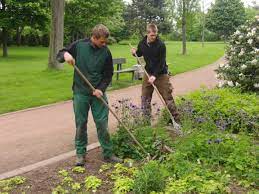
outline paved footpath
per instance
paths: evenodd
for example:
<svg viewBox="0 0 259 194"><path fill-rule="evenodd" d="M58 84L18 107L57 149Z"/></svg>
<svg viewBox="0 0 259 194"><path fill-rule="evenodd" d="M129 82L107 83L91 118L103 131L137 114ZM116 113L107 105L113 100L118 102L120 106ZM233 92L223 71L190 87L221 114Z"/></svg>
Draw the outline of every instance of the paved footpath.
<svg viewBox="0 0 259 194"><path fill-rule="evenodd" d="M35 163L73 150L74 148L73 142L75 129L74 120L73 109L71 101L67 101L51 105L0 115L0 174L9 171ZM188 72L176 75L171 79L174 89L174 95L182 95L200 88L200 86L206 86L210 88L214 87L217 83L214 70L224 59L222 58L210 65ZM108 92L108 96L110 104L114 103L118 100L124 98L130 98L138 104L140 100L141 90L141 86L139 85L127 88ZM93 143L97 141L95 126L91 114L89 114L90 117L88 127L88 132L89 144ZM110 113L109 124L110 131L115 131L117 122L114 117L113 118ZM153 101L159 101L156 95Z"/></svg>

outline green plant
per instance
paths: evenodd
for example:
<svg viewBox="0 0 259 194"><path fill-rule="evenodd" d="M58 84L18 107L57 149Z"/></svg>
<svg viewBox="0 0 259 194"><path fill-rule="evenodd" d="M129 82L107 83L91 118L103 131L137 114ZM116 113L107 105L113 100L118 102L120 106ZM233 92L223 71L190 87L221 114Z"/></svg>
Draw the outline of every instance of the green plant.
<svg viewBox="0 0 259 194"><path fill-rule="evenodd" d="M71 187L73 191L79 191L81 188L81 184L77 182L73 183L72 183Z"/></svg>
<svg viewBox="0 0 259 194"><path fill-rule="evenodd" d="M110 176L112 180L117 180L118 178L125 177L133 177L137 171L137 168L135 167L130 167L130 168L124 165L125 164L117 163L114 167L114 169L111 174L111 176Z"/></svg>
<svg viewBox="0 0 259 194"><path fill-rule="evenodd" d="M91 190L92 192L96 192L99 186L100 187L102 183L102 180L94 176L88 176L87 178L86 176L84 183L85 183L85 187L87 191Z"/></svg>
<svg viewBox="0 0 259 194"><path fill-rule="evenodd" d="M58 171L58 174L63 177L67 177L69 174L67 170L61 169L63 170Z"/></svg>
<svg viewBox="0 0 259 194"><path fill-rule="evenodd" d="M0 192L2 191L6 192L10 191L14 189L19 185L24 184L26 180L26 178L19 176L15 176L17 177L13 177L9 179L1 180L0 181Z"/></svg>
<svg viewBox="0 0 259 194"><path fill-rule="evenodd" d="M133 133L137 139L143 146L146 150L147 152L151 154L151 156L157 155L158 157L162 154L160 152L161 144L165 144L170 145L172 144L172 140L168 134L163 127L155 127L153 128L149 126L145 127L137 128L133 131ZM115 154L118 155L123 158L141 159L144 157L141 152L132 140L131 138L125 129L121 128L112 135L112 139L114 151Z"/></svg>
<svg viewBox="0 0 259 194"><path fill-rule="evenodd" d="M166 169L164 169L162 165L161 165L156 161L151 161L143 165L142 168L138 170L134 178L134 184L133 189L134 193L141 193L148 194L153 191L158 192L163 191L165 187L166 182L166 178L168 175Z"/></svg>
<svg viewBox="0 0 259 194"><path fill-rule="evenodd" d="M64 177L62 181L62 185L66 185L70 187L71 186L73 182L73 178L71 177L67 177L69 176L65 177Z"/></svg>
<svg viewBox="0 0 259 194"><path fill-rule="evenodd" d="M131 191L132 191L133 187L134 181L132 178L126 177L120 177L116 179L114 183L113 192L116 194L125 194Z"/></svg>
<svg viewBox="0 0 259 194"><path fill-rule="evenodd" d="M104 164L100 167L99 172L100 173L101 173L108 170L112 168L112 164L110 163L106 163L108 164Z"/></svg>
<svg viewBox="0 0 259 194"><path fill-rule="evenodd" d="M259 30L259 20L257 19L252 22L248 22L247 24L240 27L238 29L231 37L226 53L226 57L228 62L225 64L220 65L216 71L218 74L218 78L222 80L219 84L220 88L222 85L233 87L240 87L244 91L259 91L259 75L258 77L259 69L259 51L258 46L259 42L258 38Z"/></svg>
<svg viewBox="0 0 259 194"><path fill-rule="evenodd" d="M221 131L228 131L236 133L240 132L257 133L259 128L258 121L259 123L259 117L258 113L259 105L259 101L258 97L254 94L250 94L242 93L237 89L216 89L210 90L202 89L199 91L197 91L190 94L177 100L179 109L182 115L183 121L191 121L191 126L196 127L200 127L205 124L209 123L209 127L207 124L207 129L211 128L213 131L216 127Z"/></svg>
<svg viewBox="0 0 259 194"><path fill-rule="evenodd" d="M52 194L67 194L70 192L62 187L63 186L58 185L57 187L52 190Z"/></svg>
<svg viewBox="0 0 259 194"><path fill-rule="evenodd" d="M84 167L76 166L78 167L74 167L72 170L72 172L79 173L84 173L85 172L85 168Z"/></svg>

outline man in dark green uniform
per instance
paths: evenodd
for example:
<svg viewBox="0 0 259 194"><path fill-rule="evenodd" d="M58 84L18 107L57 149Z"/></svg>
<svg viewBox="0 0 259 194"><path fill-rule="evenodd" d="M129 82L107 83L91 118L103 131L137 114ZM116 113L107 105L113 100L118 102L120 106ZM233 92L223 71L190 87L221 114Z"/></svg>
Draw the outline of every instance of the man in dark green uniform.
<svg viewBox="0 0 259 194"><path fill-rule="evenodd" d="M93 27L91 38L77 41L73 43L69 46L59 51L56 59L60 62L66 62L70 64L76 65L96 89L94 92L89 88L75 71L74 76L72 90L73 88L73 103L76 127L75 143L77 158L76 165L81 166L85 164L86 147L88 142L87 137L87 124L89 108L91 107L92 113L97 130L98 138L102 148L104 160L108 162L121 162L121 160L112 154L112 145L108 129L108 116L109 110L98 98L102 97L107 101L105 91L111 81L113 74L113 69L112 56L110 51L106 45L109 35L109 31L107 27L101 24Z"/></svg>

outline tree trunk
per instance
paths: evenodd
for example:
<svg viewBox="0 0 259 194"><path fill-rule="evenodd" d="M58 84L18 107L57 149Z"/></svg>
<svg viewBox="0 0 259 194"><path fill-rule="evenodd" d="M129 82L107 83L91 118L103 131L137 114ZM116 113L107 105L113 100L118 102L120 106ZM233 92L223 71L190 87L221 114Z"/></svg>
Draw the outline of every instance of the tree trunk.
<svg viewBox="0 0 259 194"><path fill-rule="evenodd" d="M202 7L203 11L202 15L203 13L202 20L203 20L202 25L202 47L204 47L205 32L205 11L204 0L203 0L202 5L203 9Z"/></svg>
<svg viewBox="0 0 259 194"><path fill-rule="evenodd" d="M8 38L8 33L6 28L2 28L3 43L3 57L8 57L8 50L7 46Z"/></svg>
<svg viewBox="0 0 259 194"><path fill-rule="evenodd" d="M23 27L18 27L16 30L16 42L17 46L21 46L21 37L23 29Z"/></svg>
<svg viewBox="0 0 259 194"><path fill-rule="evenodd" d="M48 67L54 69L61 69L63 68L63 64L59 63L56 59L56 56L58 52L62 47L63 49L64 29L64 13L65 1L63 0L51 0L51 9L52 15L51 24L50 41L49 54L49 58Z"/></svg>
<svg viewBox="0 0 259 194"><path fill-rule="evenodd" d="M185 55L186 53L186 0L183 0L183 8L182 23L182 54Z"/></svg>
<svg viewBox="0 0 259 194"><path fill-rule="evenodd" d="M3 51L3 57L7 57L8 55L8 50L7 46L8 38L8 33L7 28L2 26L2 35ZM5 12L6 10L6 5L5 0L2 0L1 3L2 7L1 12Z"/></svg>

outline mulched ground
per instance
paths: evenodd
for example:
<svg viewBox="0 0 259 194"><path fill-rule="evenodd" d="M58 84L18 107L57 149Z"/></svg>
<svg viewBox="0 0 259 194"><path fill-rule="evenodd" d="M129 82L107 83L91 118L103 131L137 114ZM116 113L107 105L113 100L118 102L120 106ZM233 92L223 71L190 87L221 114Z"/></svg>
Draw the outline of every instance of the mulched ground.
<svg viewBox="0 0 259 194"><path fill-rule="evenodd" d="M104 173L99 173L99 168L100 170L101 165L106 164L102 160L102 156L100 148L92 150L88 153L86 160L87 162L85 166L86 172L82 174L71 173L73 167L74 169L75 157L70 158L66 160L58 162L54 164L40 168L24 174L19 175L26 178L26 183L25 183L18 187L10 193L14 194L18 193L22 193L24 190L26 194L47 193L51 193L53 188L60 184L62 178L58 175L58 171L63 170L67 170L73 179L79 182L83 182L85 177L91 175L97 176L98 178L102 179L103 183L96 193L108 193L106 194L112 193L113 184L109 182L109 177Z"/></svg>

